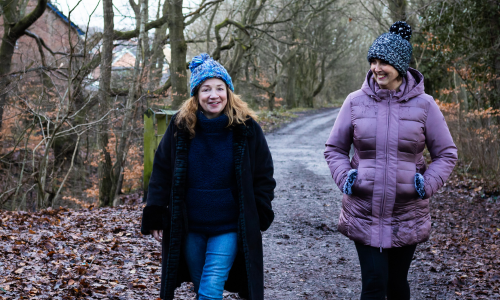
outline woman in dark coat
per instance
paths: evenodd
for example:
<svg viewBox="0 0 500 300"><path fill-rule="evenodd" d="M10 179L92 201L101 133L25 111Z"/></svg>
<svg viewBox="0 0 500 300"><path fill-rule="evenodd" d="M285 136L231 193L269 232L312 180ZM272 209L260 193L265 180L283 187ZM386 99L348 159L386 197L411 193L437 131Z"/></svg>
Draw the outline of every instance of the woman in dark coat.
<svg viewBox="0 0 500 300"><path fill-rule="evenodd" d="M183 282L193 282L199 299L222 299L222 289L237 292L243 297L253 300L264 299L262 232L268 229L274 218L271 203L274 197L275 182L272 158L261 128L255 121L255 113L235 94L231 79L224 67L205 54L194 58L190 65L191 73L191 96L172 119L155 155L152 175L150 180L147 202L143 212L141 233L151 234L162 243L162 275L160 295L162 299L173 299L175 289Z"/></svg>

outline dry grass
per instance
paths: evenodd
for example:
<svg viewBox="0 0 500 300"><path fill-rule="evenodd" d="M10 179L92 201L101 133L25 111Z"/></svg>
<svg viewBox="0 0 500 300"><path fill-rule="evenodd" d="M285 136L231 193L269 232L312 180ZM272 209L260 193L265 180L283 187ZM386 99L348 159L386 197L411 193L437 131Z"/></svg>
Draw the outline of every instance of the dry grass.
<svg viewBox="0 0 500 300"><path fill-rule="evenodd" d="M489 182L489 188L496 190L500 188L500 128L499 124L500 116L500 111L491 108L487 109L475 110L467 112L461 112L457 103L444 103L437 101L444 115L459 152L459 158L461 162L461 172L480 176Z"/></svg>

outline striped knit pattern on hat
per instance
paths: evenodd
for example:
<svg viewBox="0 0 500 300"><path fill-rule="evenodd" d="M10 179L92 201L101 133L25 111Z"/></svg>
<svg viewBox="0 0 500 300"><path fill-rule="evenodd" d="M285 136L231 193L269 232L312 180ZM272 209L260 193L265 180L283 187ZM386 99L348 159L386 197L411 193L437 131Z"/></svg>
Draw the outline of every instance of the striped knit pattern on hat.
<svg viewBox="0 0 500 300"><path fill-rule="evenodd" d="M198 87L202 83L206 80L212 78L217 78L223 80L234 93L234 87L230 76L225 68L218 62L214 60L206 53L203 53L199 55L194 57L191 62L189 67L191 71L190 84L190 93L193 97Z"/></svg>
<svg viewBox="0 0 500 300"><path fill-rule="evenodd" d="M412 47L410 40L412 33L410 25L403 21L397 21L390 27L390 31L379 36L372 44L368 52L367 58L370 63L370 59L379 59L385 61L394 67L398 71L400 75L405 75L408 69L412 54Z"/></svg>

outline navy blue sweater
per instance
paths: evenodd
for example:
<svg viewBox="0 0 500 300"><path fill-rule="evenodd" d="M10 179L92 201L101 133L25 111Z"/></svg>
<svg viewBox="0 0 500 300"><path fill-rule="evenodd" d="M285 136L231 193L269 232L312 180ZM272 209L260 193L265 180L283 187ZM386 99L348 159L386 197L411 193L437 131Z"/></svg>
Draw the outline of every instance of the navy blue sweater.
<svg viewBox="0 0 500 300"><path fill-rule="evenodd" d="M238 206L234 198L236 187L234 172L233 151L233 132L226 127L228 123L228 117L224 114L214 119L208 119L198 110L197 117L196 134L191 143L188 158L187 180L188 188L186 197L189 231L211 234L218 234L237 230Z"/></svg>

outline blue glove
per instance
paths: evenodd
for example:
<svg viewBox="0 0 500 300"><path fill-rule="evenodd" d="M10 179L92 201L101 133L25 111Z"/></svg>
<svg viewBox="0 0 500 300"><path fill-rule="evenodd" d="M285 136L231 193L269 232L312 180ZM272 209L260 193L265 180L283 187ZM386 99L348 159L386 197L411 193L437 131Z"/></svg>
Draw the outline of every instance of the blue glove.
<svg viewBox="0 0 500 300"><path fill-rule="evenodd" d="M342 190L344 194L351 195L352 195L352 187L357 177L358 170L354 169L352 169L348 172L347 177L347 178L344 185Z"/></svg>
<svg viewBox="0 0 500 300"><path fill-rule="evenodd" d="M415 188L420 197L421 198L423 199L425 195L425 184L423 175L419 173L416 173L414 177L414 180Z"/></svg>

